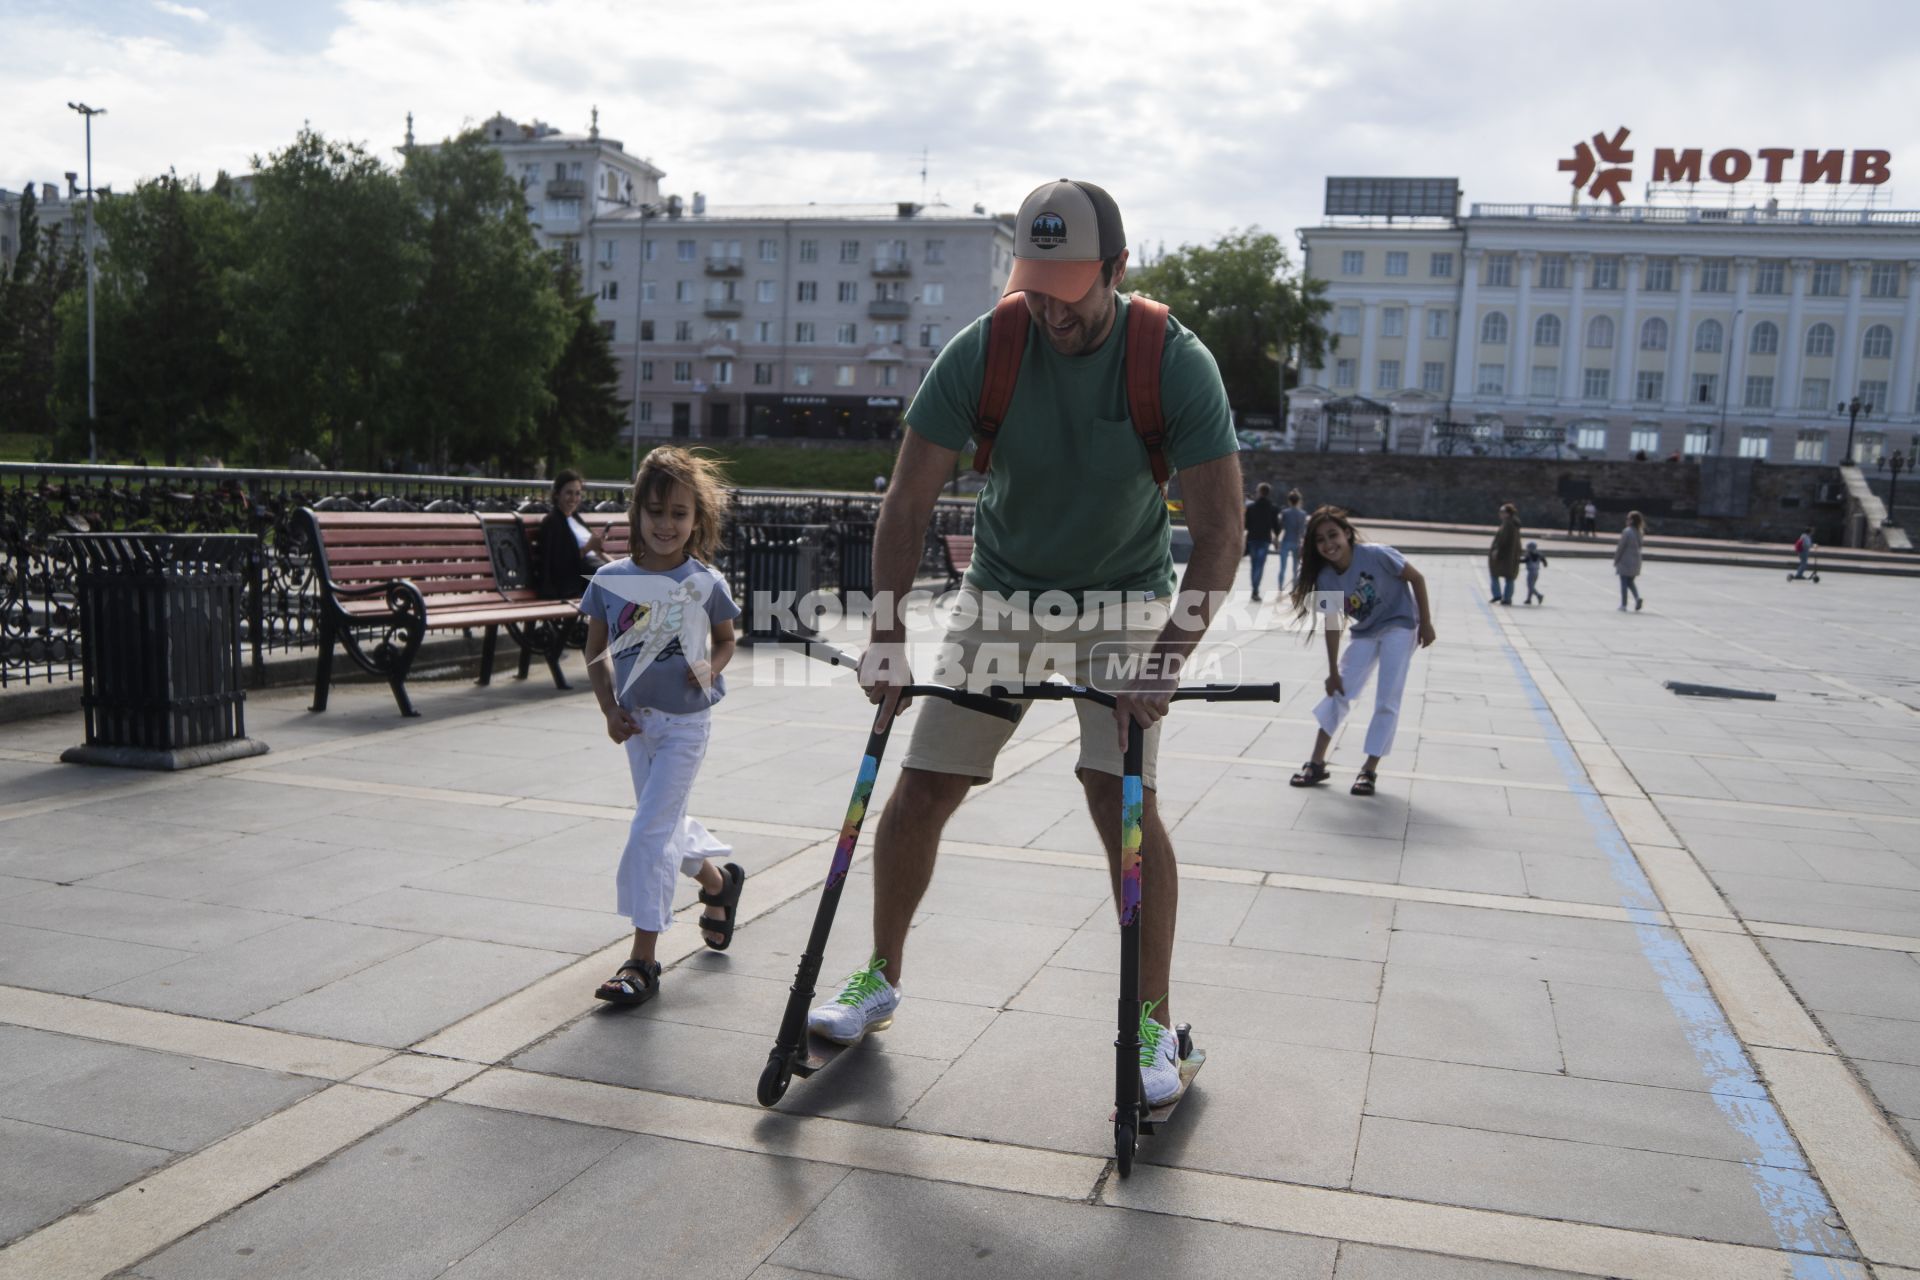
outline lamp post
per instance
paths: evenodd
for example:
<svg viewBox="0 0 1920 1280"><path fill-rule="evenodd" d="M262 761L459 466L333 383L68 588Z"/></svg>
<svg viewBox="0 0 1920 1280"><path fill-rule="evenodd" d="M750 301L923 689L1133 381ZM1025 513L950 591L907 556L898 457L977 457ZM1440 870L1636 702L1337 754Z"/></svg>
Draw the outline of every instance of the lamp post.
<svg viewBox="0 0 1920 1280"><path fill-rule="evenodd" d="M645 271L647 256L647 222L659 212L657 206L643 201L639 207L641 226L636 294L636 320L634 338L635 351L633 361L636 391L630 427L630 466L627 478L630 485L638 472L641 381L643 358Z"/></svg>
<svg viewBox="0 0 1920 1280"><path fill-rule="evenodd" d="M1731 363L1736 343L1739 339L1739 324L1745 309L1737 309L1734 313L1729 329L1723 368L1719 427L1714 452L1716 456L1724 453L1724 435L1732 388L1731 381Z"/></svg>
<svg viewBox="0 0 1920 1280"><path fill-rule="evenodd" d="M1897 523L1894 516L1898 477L1904 466L1910 465L1903 457L1901 453L1896 450L1888 461L1891 475L1887 507L1887 515L1883 521L1883 526L1892 527Z"/></svg>
<svg viewBox="0 0 1920 1280"><path fill-rule="evenodd" d="M69 102L69 106L85 119L87 193L85 246L88 379L89 463L97 463L95 375L95 320L94 221L93 217L94 189L91 171L91 121L94 116L107 113L105 108L93 108L83 103Z"/></svg>
<svg viewBox="0 0 1920 1280"><path fill-rule="evenodd" d="M1843 465L1854 465L1853 445L1855 426L1860 415L1871 413L1872 407L1870 403L1864 403L1857 394L1849 402L1837 404L1837 414L1847 416L1849 423L1849 429Z"/></svg>

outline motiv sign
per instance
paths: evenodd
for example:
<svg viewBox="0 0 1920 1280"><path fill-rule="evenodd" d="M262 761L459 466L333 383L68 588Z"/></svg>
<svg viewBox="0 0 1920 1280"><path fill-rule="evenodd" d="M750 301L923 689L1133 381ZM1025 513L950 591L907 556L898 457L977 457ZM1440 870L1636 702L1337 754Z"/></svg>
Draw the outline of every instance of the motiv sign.
<svg viewBox="0 0 1920 1280"><path fill-rule="evenodd" d="M1878 186L1889 181L1891 155L1889 151L1772 147L1753 149L1725 148L1708 154L1705 148L1659 148L1654 151L1651 182L1699 183L1702 179L1731 185L1750 180L1773 184ZM1590 198L1610 197L1615 206L1626 200L1622 185L1631 181L1636 152L1626 146L1631 130L1620 126L1610 138L1602 132L1576 144L1570 157L1558 161L1558 170L1572 174L1572 186L1585 189Z"/></svg>

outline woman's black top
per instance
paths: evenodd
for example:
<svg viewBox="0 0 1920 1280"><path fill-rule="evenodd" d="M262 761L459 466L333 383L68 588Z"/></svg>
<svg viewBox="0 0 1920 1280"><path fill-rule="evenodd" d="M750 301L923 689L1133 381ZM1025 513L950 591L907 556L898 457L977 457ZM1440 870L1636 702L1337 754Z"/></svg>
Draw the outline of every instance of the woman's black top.
<svg viewBox="0 0 1920 1280"><path fill-rule="evenodd" d="M582 551L567 516L556 509L546 515L540 527L540 591L544 598L573 599L581 595L596 566Z"/></svg>

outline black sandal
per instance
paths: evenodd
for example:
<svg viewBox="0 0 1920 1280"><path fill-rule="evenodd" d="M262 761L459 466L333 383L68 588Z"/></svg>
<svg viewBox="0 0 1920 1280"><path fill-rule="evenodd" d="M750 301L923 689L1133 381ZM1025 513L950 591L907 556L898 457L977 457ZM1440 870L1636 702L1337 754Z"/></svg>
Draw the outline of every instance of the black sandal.
<svg viewBox="0 0 1920 1280"><path fill-rule="evenodd" d="M1357 796L1370 796L1375 794L1377 778L1376 771L1362 769L1358 774L1350 789L1350 794Z"/></svg>
<svg viewBox="0 0 1920 1280"><path fill-rule="evenodd" d="M661 967L657 962L630 960L619 968L614 977L601 984L595 993L595 998L623 1007L631 1007L646 1003L658 993L660 981Z"/></svg>
<svg viewBox="0 0 1920 1280"><path fill-rule="evenodd" d="M1330 770L1324 762L1308 760L1301 770L1291 776L1290 785L1296 787L1309 787L1318 785L1330 777Z"/></svg>
<svg viewBox="0 0 1920 1280"><path fill-rule="evenodd" d="M726 951L732 939L737 907L747 875L738 864L729 862L723 868L723 878L726 882L719 894L711 895L702 890L699 895L700 904L721 908L723 916L718 918L704 913L698 923L703 932L711 932L721 935L719 943L707 938L706 945L714 951Z"/></svg>

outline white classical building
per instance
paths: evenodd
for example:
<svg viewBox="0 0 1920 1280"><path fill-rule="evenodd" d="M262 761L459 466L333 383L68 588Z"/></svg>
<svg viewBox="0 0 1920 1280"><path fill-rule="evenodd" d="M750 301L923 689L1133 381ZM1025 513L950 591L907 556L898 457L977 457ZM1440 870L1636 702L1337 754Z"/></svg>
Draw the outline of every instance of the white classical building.
<svg viewBox="0 0 1920 1280"><path fill-rule="evenodd" d="M1343 218L1300 231L1308 276L1327 282L1335 344L1324 368L1306 370L1288 402L1296 446L1438 452L1497 451L1611 458L1718 455L1816 463L1841 462L1850 420L1835 407L1856 397L1871 409L1859 417L1854 456L1870 466L1885 452L1911 450L1920 437L1915 355L1920 336L1920 212L1832 208L1476 204L1466 217L1394 220Z"/></svg>
<svg viewBox="0 0 1920 1280"><path fill-rule="evenodd" d="M540 122L523 125L498 114L480 127L484 141L500 150L509 173L520 178L540 240L581 264L583 289L594 295L622 368L621 395L633 401L634 426L642 435L722 437L747 435L870 438L891 434L943 342L997 302L1011 268L1012 235L1009 223L984 211L914 203L709 206L703 195L661 197L662 171L593 127L585 134L566 134Z"/></svg>

